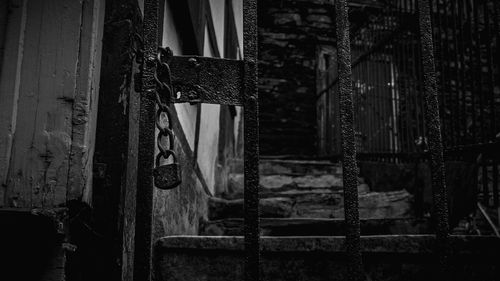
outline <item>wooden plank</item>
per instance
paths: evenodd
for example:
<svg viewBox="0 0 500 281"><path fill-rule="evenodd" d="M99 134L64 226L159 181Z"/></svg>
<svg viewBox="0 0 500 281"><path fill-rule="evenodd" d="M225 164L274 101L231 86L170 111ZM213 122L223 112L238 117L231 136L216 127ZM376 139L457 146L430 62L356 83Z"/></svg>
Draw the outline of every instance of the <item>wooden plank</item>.
<svg viewBox="0 0 500 281"><path fill-rule="evenodd" d="M40 52L38 45L41 35L42 13L38 12L42 10L43 6L43 2L32 1L27 4L26 11L27 19L26 23L24 48L21 69L21 82L17 109L19 109L17 116L15 128L24 128L15 132L15 141L12 145L12 154L11 154L7 181L6 200L7 207L29 207L31 204L31 188L27 189L22 187L28 185L31 177L28 167L34 165L30 155L31 137L34 133L34 125L36 118L35 113L36 111L39 75L39 63L38 59ZM29 61L29 68L26 62Z"/></svg>
<svg viewBox="0 0 500 281"><path fill-rule="evenodd" d="M78 77L76 83L72 117L72 123L71 146L69 170L67 200L76 200L83 197L83 201L90 202L93 157L96 129L98 98L100 77L102 44L104 15L104 2L97 0L84 0L83 4L80 43L80 50L77 68Z"/></svg>
<svg viewBox="0 0 500 281"><path fill-rule="evenodd" d="M2 62L0 76L0 109L0 186L0 207L4 207L6 195L5 197L7 182L7 172L9 169L9 161L11 157L12 142L16 127L17 103L19 93L21 64L23 54L24 36L26 25L26 0L12 0L11 8L8 27L5 31L5 38Z"/></svg>
<svg viewBox="0 0 500 281"><path fill-rule="evenodd" d="M19 95L15 140L13 144L10 166L7 179L8 205L14 207L43 207L48 208L66 204L69 164L73 133L73 110L75 102L75 91L81 91L77 86L77 78L81 75L80 60L83 3L75 0L70 1L58 0L42 1L28 0L26 8L27 18L25 36L24 53L21 70L21 83Z"/></svg>

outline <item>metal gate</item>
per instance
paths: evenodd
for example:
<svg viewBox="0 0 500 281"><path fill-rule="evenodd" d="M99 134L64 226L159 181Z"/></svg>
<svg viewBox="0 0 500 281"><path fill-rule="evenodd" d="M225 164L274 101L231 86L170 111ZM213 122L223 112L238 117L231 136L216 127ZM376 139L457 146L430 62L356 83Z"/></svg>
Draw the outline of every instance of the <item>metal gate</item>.
<svg viewBox="0 0 500 281"><path fill-rule="evenodd" d="M169 115L169 107L175 102L195 102L244 106L244 133L245 143L244 147L245 193L244 199L245 215L244 219L245 229L245 280L259 280L259 239L258 196L259 172L258 127L257 64L257 7L256 0L245 0L243 5L244 61L188 56L172 56L168 49L158 47L160 0L144 0L143 37L144 50L139 118L139 142L137 194L137 212L136 233L141 233L141 239L136 239L135 248L134 280L151 280L153 268L152 263L152 232L154 175L153 171L161 166L161 158L168 158L171 152L169 148L163 146L163 137L170 138L170 146L173 140L171 124L166 126L161 119L162 114ZM154 155L155 141L159 148L160 154ZM155 136L155 126L160 132L157 139ZM176 92L174 97L173 86Z"/></svg>
<svg viewBox="0 0 500 281"><path fill-rule="evenodd" d="M363 25L352 32L351 44L353 59L352 65L355 109L355 130L358 150L363 157L375 160L391 161L409 159L413 155L422 153L427 135L424 110L422 56L418 25L417 0L393 0L366 12L367 18ZM490 0L433 0L430 7L436 62L437 85L440 92L438 97L443 133L443 143L446 150L463 150L464 146L477 146L497 141L500 124L496 120L500 113L500 93L499 66L498 3ZM318 106L323 106L329 114L320 114L325 120L320 139L324 144L320 147L322 155L341 155L338 115L338 78L334 80L318 92Z"/></svg>
<svg viewBox="0 0 500 281"><path fill-rule="evenodd" d="M145 0L144 11L144 62L142 72L142 90L140 101L137 212L137 220L136 233L142 233L142 239L136 240L134 280L151 280L152 264L152 232L153 172L155 168L155 123L160 129L158 145L162 142L162 137L170 138L171 132L157 120L173 102L185 102L194 99L198 102L244 106L245 170L244 216L245 246L245 281L259 280L259 233L258 188L259 182L258 165L259 159L258 138L257 53L257 11L256 0L244 0L244 61L239 61L213 58L172 56L164 49L158 54L158 28L159 0ZM342 157L343 163L346 233L346 252L349 264L349 280L364 280L360 242L360 225L358 207L357 173L350 41L347 0L336 0L335 4L337 25L338 51L338 74ZM439 268L447 270L448 224L446 195L438 102L433 52L433 43L429 1L419 0L419 10L420 34L423 74L423 85L425 101L425 113L429 143L435 205L437 249L440 260ZM181 96L173 97L172 86L174 80ZM156 157L168 157L168 149L160 147L160 154ZM177 70L170 73L170 68ZM158 160L156 166L161 164Z"/></svg>

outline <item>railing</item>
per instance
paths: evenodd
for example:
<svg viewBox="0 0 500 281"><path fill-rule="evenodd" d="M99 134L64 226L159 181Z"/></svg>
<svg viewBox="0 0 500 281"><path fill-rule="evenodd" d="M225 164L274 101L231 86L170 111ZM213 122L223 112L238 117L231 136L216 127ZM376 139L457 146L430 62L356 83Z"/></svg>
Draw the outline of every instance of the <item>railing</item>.
<svg viewBox="0 0 500 281"><path fill-rule="evenodd" d="M332 149L342 156L346 227L346 252L349 264L349 280L364 280L362 260L357 185L356 151L391 154L426 152L431 167L436 231L436 251L439 263L434 266L442 272L441 279L445 279L448 262L448 218L447 195L445 183L441 119L445 125L446 142L457 146L465 138L465 143L490 140L494 134L462 126L460 133L456 134L458 114L453 112L455 119L448 120L449 103L455 108L465 108L461 113L472 117L472 123L484 128L497 129L495 121L483 123L487 116L496 117L496 92L483 93L481 85L476 79L442 81L453 73L482 77L483 53L473 47L481 47L481 35L471 31L470 47L462 49L477 55L452 64L452 57L460 57L464 52L452 55L438 48L438 75L435 70L434 47L449 44L451 40L447 35L442 39L442 31L434 30L440 39L433 43L433 28L441 22L450 21L453 13L469 15L469 25L459 24L460 28L470 27L487 30L487 26L480 28L481 19L488 23L496 22L479 16L479 7L488 15L489 10L475 3L493 3L497 11L497 2L459 0L455 9L447 9L449 1L438 0L431 7L428 0L419 0L418 4L413 0L388 1L383 16L371 23L365 30L373 29L377 31L373 37L359 36L350 41L347 0L336 0L335 4L337 27L337 53L338 75L322 94L321 99L327 97L333 102L324 107L329 114L333 109L332 104L337 106L331 120L339 119L336 135L327 135L326 139L342 139ZM256 0L244 0L244 62L196 57L172 57L173 84L186 85L199 92L196 101L220 104L238 104L244 106L245 168L245 280L260 280L259 267L260 260L258 194L259 178L257 70L257 14ZM143 89L140 100L137 214L136 233L141 233L141 239L136 239L134 280L151 280L152 264L152 250L151 246L153 183L156 96L158 91L155 79L156 66L155 59L158 46L158 0L145 0L144 13L144 44ZM485 107L477 106L475 89L479 91L479 105L486 105L487 98L493 98L489 104L493 111L486 114ZM217 93L217 87L224 87L224 82L232 85L222 94ZM189 102L191 97L182 94L175 102ZM488 76L495 74L492 60L485 64L490 66ZM355 138L360 135L369 139L369 145ZM455 139L448 136L448 127L455 131ZM356 58L351 65L351 45ZM205 71L216 67L227 71ZM236 81L243 81L243 85L235 85ZM470 41L453 39L457 42ZM420 146L414 142L420 140Z"/></svg>
<svg viewBox="0 0 500 281"><path fill-rule="evenodd" d="M495 119L499 112L498 70L499 65L493 56L495 47L498 51L498 22L491 19L498 16L498 3L493 1L447 0L406 0L386 1L385 7L377 17L356 33L352 41L349 40L346 1L336 1L338 71L337 77L327 79L333 82L319 92L319 108L323 108L320 126L327 126L320 130L320 150L328 156L342 155L344 170L344 187L346 206L347 250L353 272L351 280L362 280L357 214L356 197L351 195L352 189L351 176L356 175L356 147L360 153L373 154L374 158L401 161L398 156L412 154L429 162L432 174L434 220L436 224L436 248L439 259L439 267L444 278L448 265L448 238L449 234L447 196L444 171L444 144L451 151L455 149L464 150L468 144L479 146L483 188L482 197L484 202L489 202L490 192L489 175L491 175L493 204L498 204L498 165L491 161L492 173L488 173L487 159L496 159L498 154L485 149L484 143L494 142L500 129ZM353 50L352 77L350 66L351 53L349 47Z"/></svg>
<svg viewBox="0 0 500 281"><path fill-rule="evenodd" d="M383 9L376 11L366 24L355 33L351 41L355 113L355 124L358 148L360 153L391 153L400 154L422 152L427 137L423 99L423 77L416 1L412 0L388 1ZM446 148L450 149L457 146L483 144L496 141L500 126L497 120L500 113L500 48L499 25L497 20L499 5L496 1L486 0L473 1L467 0L432 0L431 12L439 94L439 104L443 133L443 142ZM320 150L327 155L341 155L338 107L338 77L334 77L325 89L319 89L318 103L325 107L324 113L327 120L322 126L333 125L334 129L325 128L319 138L323 146Z"/></svg>
<svg viewBox="0 0 500 281"><path fill-rule="evenodd" d="M244 219L245 241L245 281L260 280L259 267L260 260L258 191L259 183L259 162L258 135L259 131L257 83L257 7L256 0L244 0L243 7L244 61L198 57L172 56L167 49L162 49L163 54L158 51L160 0L144 0L143 36L144 50L139 117L139 147L137 181L137 211L134 268L134 280L148 281L152 280L153 264L152 238L153 196L154 186L161 188L153 178L158 178L160 183L179 182L169 177L176 175L168 169L161 169L161 161L155 161L154 148L156 143L161 147L162 137L167 137L170 148L173 151L173 142L172 129L162 127L161 115L166 112L168 122L172 122L168 107L175 103L189 102L231 105L242 105L244 109L244 164L245 190L244 201L245 215ZM169 157L173 152L161 148L157 159ZM159 129L158 142L155 134L155 124Z"/></svg>
<svg viewBox="0 0 500 281"><path fill-rule="evenodd" d="M499 2L489 0L432 0L430 7L434 53L435 57L439 107L445 157L450 160L473 162L478 166L478 196L484 206L499 209L499 155L500 145L498 133L500 129L498 118L500 111L500 45ZM405 162L428 161L428 141L430 137L425 117L423 56L421 48L423 42L419 33L417 0L391 0L379 10L373 10L373 16L368 18L367 23L355 31L351 40L355 139L359 159L389 162ZM339 79L334 69L327 69L324 75L324 89L319 89L318 101L319 117L319 135L320 153L326 157L334 157L340 159L342 154L340 120Z"/></svg>

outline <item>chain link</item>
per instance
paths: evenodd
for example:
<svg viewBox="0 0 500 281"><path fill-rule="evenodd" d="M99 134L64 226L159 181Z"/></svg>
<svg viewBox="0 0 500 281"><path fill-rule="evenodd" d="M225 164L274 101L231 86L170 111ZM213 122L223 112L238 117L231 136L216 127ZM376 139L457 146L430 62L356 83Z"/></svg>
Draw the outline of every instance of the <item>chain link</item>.
<svg viewBox="0 0 500 281"><path fill-rule="evenodd" d="M157 85L157 89L155 95L157 107L156 120L156 126L159 131L157 138L157 145L159 152L156 157L155 166L160 166L161 158L168 159L171 155L176 162L177 158L174 149L174 143L175 137L173 132L172 115L169 107L174 103L174 93L172 85L172 80L170 68L168 62L173 55L172 51L167 47L165 48L159 48L157 54L156 59L157 67L154 76ZM166 146L164 142L168 140L168 146Z"/></svg>

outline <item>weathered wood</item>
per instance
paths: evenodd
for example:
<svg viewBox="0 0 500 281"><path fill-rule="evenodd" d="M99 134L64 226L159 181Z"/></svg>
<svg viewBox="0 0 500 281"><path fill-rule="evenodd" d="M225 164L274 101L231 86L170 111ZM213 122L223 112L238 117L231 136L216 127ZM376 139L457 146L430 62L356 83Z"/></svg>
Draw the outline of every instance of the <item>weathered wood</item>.
<svg viewBox="0 0 500 281"><path fill-rule="evenodd" d="M97 99L96 90L98 86L100 27L99 19L104 7L102 1L87 0L81 1L66 1L60 0L40 1L24 0L17 3L20 10L25 10L25 24L19 24L23 30L24 42L15 36L6 40L18 43L17 48L22 57L15 55L9 80L15 84L9 87L8 102L1 105L7 107L8 117L2 116L2 133L5 125L10 126L7 137L0 147L2 157L9 156L0 162L7 174L2 176L2 181L6 186L6 197L2 201L7 207L30 208L49 208L64 205L68 199L80 199L89 181L93 136L92 129L94 120L92 116Z"/></svg>
<svg viewBox="0 0 500 281"><path fill-rule="evenodd" d="M139 94L135 90L133 75L139 72L139 66L135 60L134 46L140 47L139 39L134 34L140 32L141 13L136 1L108 0L106 4L106 9L103 39L102 60L100 77L98 121L96 127L95 153L94 160L96 170L100 169L103 173L94 177L92 197L93 203L93 212L95 216L94 229L104 236L108 242L105 246L96 249L97 255L111 257L100 263L91 270L82 268L87 275L87 279L111 279L127 281L133 280L134 262L136 213L138 138L139 126L138 122L139 110Z"/></svg>
<svg viewBox="0 0 500 281"><path fill-rule="evenodd" d="M105 3L98 0L84 0L82 7L82 18L80 34L80 49L78 61L77 77L75 87L72 117L72 124L71 145L68 182L67 200L77 200L81 198L90 203L92 174L96 127L101 65L101 58Z"/></svg>
<svg viewBox="0 0 500 281"><path fill-rule="evenodd" d="M8 27L5 31L4 37L1 69L0 72L0 159L0 207L4 206L6 197L5 196L7 181L7 176L9 168L14 134L16 129L17 102L19 95L20 77L26 22L26 6L22 0L11 1L9 17L4 19L9 21ZM8 1L2 1L4 4Z"/></svg>

